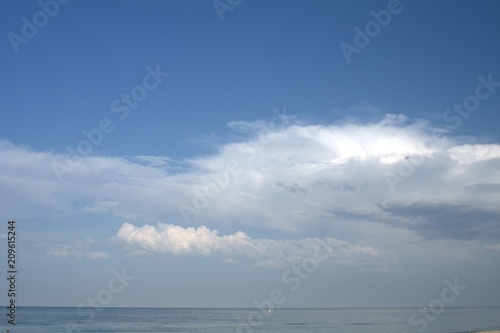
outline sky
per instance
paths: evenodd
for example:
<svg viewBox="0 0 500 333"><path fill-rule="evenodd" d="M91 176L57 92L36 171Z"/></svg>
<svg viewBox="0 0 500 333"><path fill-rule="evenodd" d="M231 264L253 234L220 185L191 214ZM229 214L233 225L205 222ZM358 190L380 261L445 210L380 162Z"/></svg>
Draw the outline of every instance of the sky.
<svg viewBox="0 0 500 333"><path fill-rule="evenodd" d="M162 307L253 307L279 289L286 298L279 307L427 307L451 282L462 287L450 306L500 306L500 1L426 1L214 0L126 1L0 0L0 6L0 158L0 269L7 274L7 221L16 220L17 303L21 305L82 307L97 299L97 306ZM8 304L6 286L2 284L0 304Z"/></svg>

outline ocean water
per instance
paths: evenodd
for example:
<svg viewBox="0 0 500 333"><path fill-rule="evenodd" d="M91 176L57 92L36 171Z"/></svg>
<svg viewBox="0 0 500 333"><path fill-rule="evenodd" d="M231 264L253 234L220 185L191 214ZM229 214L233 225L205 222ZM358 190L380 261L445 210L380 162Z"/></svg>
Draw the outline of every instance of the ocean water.
<svg viewBox="0 0 500 333"><path fill-rule="evenodd" d="M340 333L398 333L427 332L431 333L464 332L492 329L500 329L500 308L446 308L440 314L434 309L397 308L343 309L274 309L270 314L268 309L204 309L115 308L87 309L43 307L22 307L17 309L16 326L8 325L4 314L0 326L0 333L9 328L11 333L98 332L102 333L121 332L191 332L224 333L234 332L313 333L333 332Z"/></svg>

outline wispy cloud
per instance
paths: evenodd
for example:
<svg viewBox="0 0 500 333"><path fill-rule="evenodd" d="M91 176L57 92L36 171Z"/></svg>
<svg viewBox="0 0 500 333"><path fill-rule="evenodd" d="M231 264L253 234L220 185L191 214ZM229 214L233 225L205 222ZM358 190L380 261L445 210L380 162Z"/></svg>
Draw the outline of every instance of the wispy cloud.
<svg viewBox="0 0 500 333"><path fill-rule="evenodd" d="M492 245L486 244L485 247L490 250L495 251L500 251L500 243L496 244L494 244Z"/></svg>
<svg viewBox="0 0 500 333"><path fill-rule="evenodd" d="M83 240L76 240L69 244L48 243L44 243L38 244L38 247L42 248L48 255L59 259L91 260L105 259L110 258L110 254L105 252L91 251L90 248L95 242L92 238L89 237Z"/></svg>
<svg viewBox="0 0 500 333"><path fill-rule="evenodd" d="M96 214L100 213L104 213L112 211L116 209L118 204L116 201L103 201L101 202L97 202L93 204L90 206L85 206L83 209L84 212L94 213Z"/></svg>

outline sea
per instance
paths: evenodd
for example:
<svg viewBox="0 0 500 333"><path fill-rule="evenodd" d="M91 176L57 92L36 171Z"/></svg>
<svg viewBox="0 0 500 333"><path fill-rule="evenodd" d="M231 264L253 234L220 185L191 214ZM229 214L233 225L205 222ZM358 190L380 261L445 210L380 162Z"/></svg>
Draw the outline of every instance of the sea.
<svg viewBox="0 0 500 333"><path fill-rule="evenodd" d="M0 325L0 332L22 333L97 332L103 333L120 332L164 332L245 333L254 332L293 333L321 333L325 332L346 333L411 333L415 332L442 333L460 333L500 329L500 307L452 308L358 308L352 309L338 308L292 309L288 308L266 309L251 308L247 309L181 308L91 308L49 307L18 307L16 311L15 325L8 324L5 307Z"/></svg>

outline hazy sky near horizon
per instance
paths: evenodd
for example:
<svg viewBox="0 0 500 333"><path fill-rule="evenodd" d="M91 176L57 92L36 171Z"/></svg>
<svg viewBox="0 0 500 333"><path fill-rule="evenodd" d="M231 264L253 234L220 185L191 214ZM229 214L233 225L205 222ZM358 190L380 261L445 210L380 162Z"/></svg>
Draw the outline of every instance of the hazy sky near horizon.
<svg viewBox="0 0 500 333"><path fill-rule="evenodd" d="M209 0L133 1L4 1L0 1L1 44L0 107L0 269L5 273L7 220L18 221L18 305L79 306L108 290L114 291L106 306L205 307L254 307L254 302L270 298L271 290L281 289L286 297L282 307L426 306L441 295L446 279L468 286L451 306L500 306L500 1L383 1L255 0L214 2ZM132 277L119 292L110 282L119 271ZM8 302L2 283L0 305Z"/></svg>

